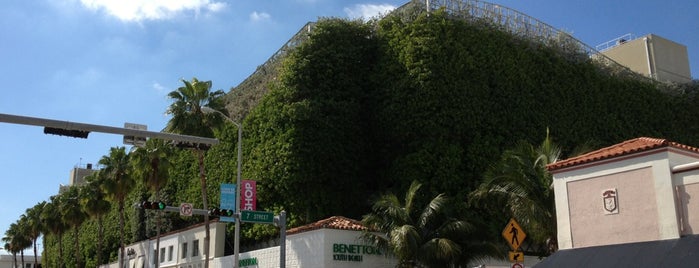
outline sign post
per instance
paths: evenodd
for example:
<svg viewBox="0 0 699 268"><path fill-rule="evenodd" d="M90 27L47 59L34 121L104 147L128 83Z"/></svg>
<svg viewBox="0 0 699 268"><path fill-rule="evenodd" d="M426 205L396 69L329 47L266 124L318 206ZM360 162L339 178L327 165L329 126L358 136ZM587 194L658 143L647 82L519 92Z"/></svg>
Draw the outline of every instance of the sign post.
<svg viewBox="0 0 699 268"><path fill-rule="evenodd" d="M526 238L526 234L521 227L514 218L511 218L501 233L504 239L506 240L512 251L510 251L508 256L510 261L516 264L518 264L524 260L524 256L523 252L519 251L520 246L523 240Z"/></svg>

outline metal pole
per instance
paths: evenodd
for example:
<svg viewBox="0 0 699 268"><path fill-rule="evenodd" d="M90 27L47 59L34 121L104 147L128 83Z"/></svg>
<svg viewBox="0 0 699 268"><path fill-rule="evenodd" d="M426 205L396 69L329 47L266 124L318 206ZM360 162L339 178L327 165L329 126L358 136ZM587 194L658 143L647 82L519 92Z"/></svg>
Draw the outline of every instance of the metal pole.
<svg viewBox="0 0 699 268"><path fill-rule="evenodd" d="M242 123L238 123L233 120L221 112L212 108L204 106L205 107L201 107L201 111L205 113L217 113L225 118L230 122L234 124L238 129L238 139L237 170L236 197L235 217L236 217L235 223L234 238L234 262L233 267L239 267L240 227L240 210L241 192L242 150Z"/></svg>
<svg viewBox="0 0 699 268"><path fill-rule="evenodd" d="M242 152L242 124L236 124L238 127L238 138L237 171L236 198L236 207L235 209L237 217L235 221L234 240L234 267L239 267L239 251L240 241L239 243L240 235L240 218L241 184L241 174Z"/></svg>
<svg viewBox="0 0 699 268"><path fill-rule="evenodd" d="M285 268L286 250L285 252L286 246L286 213L283 209L280 213L279 217L280 239L280 268Z"/></svg>

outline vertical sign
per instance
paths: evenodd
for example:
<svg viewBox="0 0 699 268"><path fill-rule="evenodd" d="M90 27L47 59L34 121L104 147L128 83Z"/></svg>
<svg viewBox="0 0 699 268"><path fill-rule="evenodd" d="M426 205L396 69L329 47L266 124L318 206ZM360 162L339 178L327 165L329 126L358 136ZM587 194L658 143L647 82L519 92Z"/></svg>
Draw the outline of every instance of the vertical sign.
<svg viewBox="0 0 699 268"><path fill-rule="evenodd" d="M242 194L241 210L248 210L252 211L256 210L256 181L252 180L242 180L241 196Z"/></svg>
<svg viewBox="0 0 699 268"><path fill-rule="evenodd" d="M220 189L220 209L226 209L235 210L236 204L236 184L221 184ZM220 221L225 222L234 222L236 218L232 217L220 217Z"/></svg>

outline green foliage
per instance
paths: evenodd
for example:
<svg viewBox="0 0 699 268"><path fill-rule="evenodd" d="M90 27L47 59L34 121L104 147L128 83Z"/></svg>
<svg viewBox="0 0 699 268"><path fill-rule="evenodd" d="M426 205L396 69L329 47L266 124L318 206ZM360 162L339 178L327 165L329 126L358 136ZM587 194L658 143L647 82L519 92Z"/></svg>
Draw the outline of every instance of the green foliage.
<svg viewBox="0 0 699 268"><path fill-rule="evenodd" d="M414 180L422 183L424 194L415 197L415 203L425 204L443 192L461 202L477 187L492 163L498 161L504 151L518 148L517 141L537 142L549 127L561 148L572 148L592 140L600 147L641 136L660 137L691 145L698 145L699 82L683 85L664 85L611 73L588 58L569 54L568 39L552 45L517 37L487 25L454 19L439 11L428 16L417 15L420 11L404 17L390 15L379 21L364 22L325 18L318 22L307 40L288 54L279 67L276 82L261 87L268 91L259 103L244 103L253 110L235 113L243 116L243 178L258 181L258 209L269 211L287 210L289 226L293 227L336 215L358 218L370 211L373 199L386 192L405 192ZM224 107L221 91L210 92L212 82L193 79L169 94L173 101L168 113L182 115L170 122L169 129L191 134L217 137L222 142L206 152L204 163L209 181L206 188L210 206L218 206L219 183L235 181L237 129L230 124L223 124L223 117L200 114L202 104L217 110ZM160 199L173 206L185 202L203 208L197 156L188 150L174 150L169 156L168 183L161 187ZM132 203L154 198L146 190L148 186L140 179L131 182L133 191L112 191L111 197L123 194L124 239L126 244L153 236L154 215L130 208ZM74 252L72 236L63 235L72 230L59 219L57 200L45 204L40 217L51 229L45 230L44 267L59 267L60 256ZM116 261L120 244L119 207L115 202L104 216L103 263ZM86 267L95 267L97 218L93 216L80 225L80 249ZM244 224L242 232L245 240L252 242L276 235L276 229L270 225ZM165 217L165 232L202 222L202 217L183 217L169 212ZM457 202L454 210L476 222L485 215L477 208L463 210L465 206ZM493 231L497 235L501 226L497 225Z"/></svg>
<svg viewBox="0 0 699 268"><path fill-rule="evenodd" d="M359 22L333 19L325 19L318 23L309 40L288 56L280 75L280 82L272 87L270 92L255 110L244 120L246 160L244 169L247 176L257 179L260 194L258 200L267 206L283 207L294 212L293 216L308 222L330 215L342 213L351 217L360 215L367 208L366 199L357 197L368 196L372 191L376 180L369 171L372 158L369 153L371 131L368 127L367 94L371 89L368 78L375 59L375 43L371 37L370 27Z"/></svg>
<svg viewBox="0 0 699 268"><path fill-rule="evenodd" d="M458 216L452 202L442 193L424 203L419 202L421 184L416 181L411 184L402 202L395 194L386 194L377 199L373 205L372 212L364 216L361 222L370 229L363 233L362 238L383 251L395 255L398 261L397 267L460 267L468 264L473 260L485 257L496 257L499 253L493 245L488 243L483 243L482 235L472 223Z"/></svg>

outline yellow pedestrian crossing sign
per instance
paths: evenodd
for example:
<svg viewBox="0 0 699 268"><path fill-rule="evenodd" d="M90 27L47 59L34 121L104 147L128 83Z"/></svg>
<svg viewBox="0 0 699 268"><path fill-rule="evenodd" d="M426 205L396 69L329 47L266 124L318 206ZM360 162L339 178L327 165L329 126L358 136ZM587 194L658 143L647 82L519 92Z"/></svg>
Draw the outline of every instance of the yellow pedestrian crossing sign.
<svg viewBox="0 0 699 268"><path fill-rule="evenodd" d="M526 237L526 234L514 218L511 218L510 220L503 230L502 235L510 246L512 250L517 251L520 246L522 242Z"/></svg>
<svg viewBox="0 0 699 268"><path fill-rule="evenodd" d="M524 256L523 252L517 251L509 251L509 252L508 256L510 261L514 263L519 263L524 261Z"/></svg>

